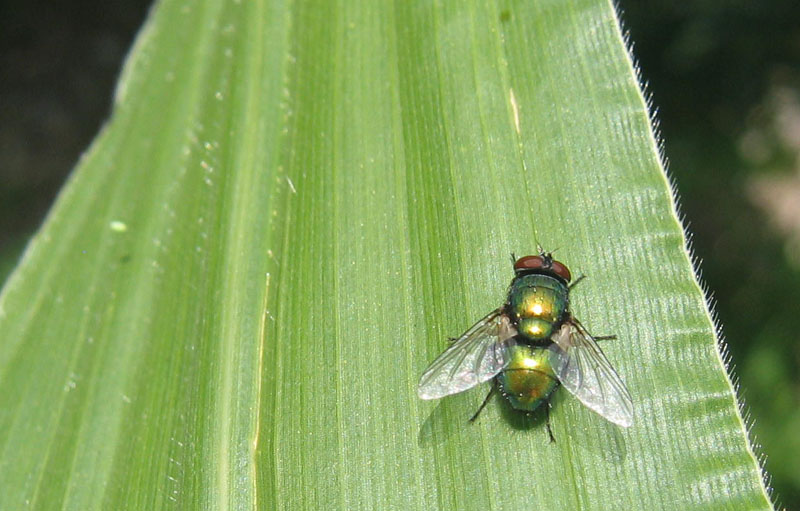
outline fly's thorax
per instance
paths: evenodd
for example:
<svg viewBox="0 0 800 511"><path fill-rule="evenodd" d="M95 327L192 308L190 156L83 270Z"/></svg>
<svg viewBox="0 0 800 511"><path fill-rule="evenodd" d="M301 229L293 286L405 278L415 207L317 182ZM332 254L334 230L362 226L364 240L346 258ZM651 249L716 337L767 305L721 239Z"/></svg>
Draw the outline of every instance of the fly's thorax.
<svg viewBox="0 0 800 511"><path fill-rule="evenodd" d="M506 354L507 358L507 364L502 372L497 376L499 387L514 409L529 411L536 409L558 387L558 382L553 366L553 352L549 347L523 344L517 344L509 347Z"/></svg>
<svg viewBox="0 0 800 511"><path fill-rule="evenodd" d="M562 281L548 275L534 274L517 276L510 286L507 303L507 311L513 322L522 336L532 341L544 341L550 339L554 332L556 327L562 323L568 310L569 297L568 288Z"/></svg>

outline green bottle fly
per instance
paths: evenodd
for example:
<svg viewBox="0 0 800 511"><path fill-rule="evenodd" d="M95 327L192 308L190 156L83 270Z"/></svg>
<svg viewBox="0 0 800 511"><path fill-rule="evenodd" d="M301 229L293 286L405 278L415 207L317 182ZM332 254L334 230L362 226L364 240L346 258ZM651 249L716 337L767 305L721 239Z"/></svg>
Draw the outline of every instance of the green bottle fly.
<svg viewBox="0 0 800 511"><path fill-rule="evenodd" d="M494 380L495 385L471 420L475 420L495 390L499 389L514 409L530 412L547 402L560 383L588 407L613 423L626 427L633 424L633 403L627 389L591 335L569 311L569 297L571 277L569 269L562 263L553 259L551 254L543 252L538 255L526 256L514 261L514 275L504 305L489 314L453 342L423 373L418 386L418 395L423 399L434 399L464 391L486 381ZM554 440L549 421L549 406L547 406L548 418L547 427L550 438Z"/></svg>

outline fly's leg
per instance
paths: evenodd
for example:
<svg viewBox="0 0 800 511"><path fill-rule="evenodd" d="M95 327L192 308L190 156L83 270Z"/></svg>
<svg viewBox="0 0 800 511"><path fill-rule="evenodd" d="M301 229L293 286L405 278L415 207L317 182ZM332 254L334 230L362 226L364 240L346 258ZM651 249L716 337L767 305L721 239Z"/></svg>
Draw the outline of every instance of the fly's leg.
<svg viewBox="0 0 800 511"><path fill-rule="evenodd" d="M515 264L517 259L514 253L515 252L511 252L510 257L511 255L512 267Z"/></svg>
<svg viewBox="0 0 800 511"><path fill-rule="evenodd" d="M571 290L580 282L587 277L586 276L582 274L572 283L569 286L569 290Z"/></svg>
<svg viewBox="0 0 800 511"><path fill-rule="evenodd" d="M618 336L614 335L607 335L605 336L593 336L593 339L597 341L602 340L616 340Z"/></svg>
<svg viewBox="0 0 800 511"><path fill-rule="evenodd" d="M490 390L486 397L478 409L475 413L469 420L470 423L474 422L478 417L481 412L487 404L495 391L495 386L493 385Z"/></svg>
<svg viewBox="0 0 800 511"><path fill-rule="evenodd" d="M551 404L549 398L545 404L546 423L546 427L549 437L551 443L555 443L556 441L552 431L550 419L550 414Z"/></svg>

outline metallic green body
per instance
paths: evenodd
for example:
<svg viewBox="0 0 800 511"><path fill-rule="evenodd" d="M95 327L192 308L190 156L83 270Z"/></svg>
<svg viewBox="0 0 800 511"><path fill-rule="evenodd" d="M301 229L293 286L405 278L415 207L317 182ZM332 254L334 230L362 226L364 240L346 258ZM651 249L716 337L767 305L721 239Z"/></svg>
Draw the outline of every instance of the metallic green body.
<svg viewBox="0 0 800 511"><path fill-rule="evenodd" d="M517 277L513 280L508 293L507 311L518 330L520 335L526 339L535 343L548 342L556 329L565 319L569 303L569 290L566 284L556 278L541 274L530 274Z"/></svg>
<svg viewBox="0 0 800 511"><path fill-rule="evenodd" d="M497 382L503 394L509 401L513 408L525 411L533 411L548 398L551 393L556 389L559 383L554 372L551 357L555 356L552 350L543 346L518 344L508 348L509 363L497 377Z"/></svg>
<svg viewBox="0 0 800 511"><path fill-rule="evenodd" d="M553 369L554 352L548 348L552 343L551 337L567 317L569 301L569 289L563 281L551 276L542 274L529 274L516 277L512 282L509 290L506 311L519 333L516 344L507 348L508 364L497 377L497 382L503 394L515 409L526 411L533 411L542 404L557 387L559 383Z"/></svg>

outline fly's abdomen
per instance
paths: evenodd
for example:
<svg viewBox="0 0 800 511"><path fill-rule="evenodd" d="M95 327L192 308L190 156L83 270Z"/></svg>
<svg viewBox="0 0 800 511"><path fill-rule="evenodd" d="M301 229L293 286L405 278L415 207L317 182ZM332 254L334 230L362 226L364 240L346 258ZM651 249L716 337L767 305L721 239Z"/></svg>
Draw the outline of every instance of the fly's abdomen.
<svg viewBox="0 0 800 511"><path fill-rule="evenodd" d="M533 341L542 341L550 339L556 326L561 322L568 307L568 289L566 285L555 278L545 275L534 274L515 278L510 287L508 301L509 311L516 323L517 328L520 334Z"/></svg>
<svg viewBox="0 0 800 511"><path fill-rule="evenodd" d="M508 348L509 363L506 367L497 377L502 392L516 410L533 411L555 390L558 385L550 357L553 351L545 347L519 344Z"/></svg>

